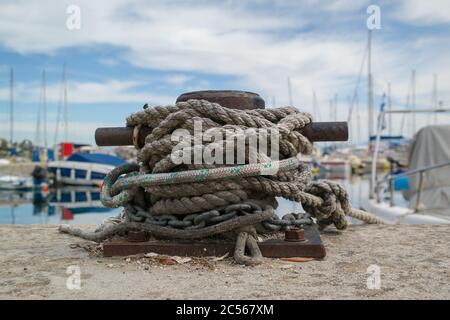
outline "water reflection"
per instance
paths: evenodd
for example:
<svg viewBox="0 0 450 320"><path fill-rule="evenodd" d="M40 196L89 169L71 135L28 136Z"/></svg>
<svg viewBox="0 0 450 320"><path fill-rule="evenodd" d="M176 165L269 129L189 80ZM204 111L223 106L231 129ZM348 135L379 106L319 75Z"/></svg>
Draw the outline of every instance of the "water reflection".
<svg viewBox="0 0 450 320"><path fill-rule="evenodd" d="M31 224L35 223L46 224L74 223L79 224L98 224L105 218L117 214L121 209L112 209L104 207L100 201L100 189L92 187L61 187L63 188L52 189L46 192L32 192L0 191L0 224Z"/></svg>
<svg viewBox="0 0 450 320"><path fill-rule="evenodd" d="M0 224L58 224L62 223L79 224L100 224L107 217L116 215L120 212L120 208L115 209L105 208L100 201L100 189L95 187L61 187L63 188L52 189L47 192L32 192L0 191ZM342 184L350 194L352 206L356 208L361 208L362 203L367 200L369 192L369 176L338 176L334 173L321 173L316 178L332 180ZM281 216L287 213L303 211L301 205L278 197L279 206L276 213ZM404 202L398 194L398 203Z"/></svg>

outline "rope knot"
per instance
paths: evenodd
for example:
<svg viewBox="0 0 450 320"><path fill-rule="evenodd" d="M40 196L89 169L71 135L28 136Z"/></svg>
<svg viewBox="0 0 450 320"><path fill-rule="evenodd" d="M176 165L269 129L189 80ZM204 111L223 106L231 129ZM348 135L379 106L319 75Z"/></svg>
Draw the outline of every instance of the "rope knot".
<svg viewBox="0 0 450 320"><path fill-rule="evenodd" d="M306 192L321 198L324 201L319 205L315 205L303 204L303 208L314 217L316 218L319 226L322 229L333 223L337 229L342 230L347 227L347 221L345 216L350 214L351 208L348 192L343 187L336 183L328 180L324 180L319 182L313 182L306 188Z"/></svg>

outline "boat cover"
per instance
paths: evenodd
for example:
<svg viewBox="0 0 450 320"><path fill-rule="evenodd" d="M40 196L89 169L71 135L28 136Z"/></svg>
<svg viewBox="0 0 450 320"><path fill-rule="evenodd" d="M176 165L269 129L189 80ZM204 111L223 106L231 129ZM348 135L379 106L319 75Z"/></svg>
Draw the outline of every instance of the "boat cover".
<svg viewBox="0 0 450 320"><path fill-rule="evenodd" d="M104 164L115 166L123 165L126 161L118 157L106 154L96 153L75 153L68 158L67 161L71 161L86 162Z"/></svg>
<svg viewBox="0 0 450 320"><path fill-rule="evenodd" d="M414 170L444 163L450 162L450 125L435 125L425 127L418 131L411 145L409 155L409 170ZM450 216L450 166L435 169L424 173L424 189L420 200L426 210L431 210ZM404 194L409 201L411 209L415 207L418 187L419 185L419 174L408 177L411 191Z"/></svg>

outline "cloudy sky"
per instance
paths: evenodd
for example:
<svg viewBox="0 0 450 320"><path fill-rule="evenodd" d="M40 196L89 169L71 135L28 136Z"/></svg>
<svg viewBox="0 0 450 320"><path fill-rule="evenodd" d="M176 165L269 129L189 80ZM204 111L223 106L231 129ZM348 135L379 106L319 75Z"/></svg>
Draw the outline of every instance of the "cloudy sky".
<svg viewBox="0 0 450 320"><path fill-rule="evenodd" d="M378 5L381 11L381 29L373 31L373 56L374 100L378 108L389 81L392 85L393 107L404 108L411 88L411 70L416 69L416 107L430 107L432 102L433 74L438 76L438 99L448 107L450 103L450 0L351 1L347 0L321 1L314 0L190 1L156 1L82 0L60 1L0 0L0 137L8 137L9 83L10 66L15 70L15 138L35 140L41 85L42 69L47 71L48 142L53 143L57 111L61 88L62 66L67 63L68 72L69 126L70 141L92 142L95 127L123 125L127 114L139 110L146 101L152 105L173 103L178 95L187 91L206 89L241 89L259 93L270 107L275 99L276 106L289 104L287 78L291 79L293 104L303 110L311 112L321 121L330 120L329 101L337 95L337 120L347 120L350 96L354 94L360 68L367 46L367 6ZM366 78L365 69L357 91L358 103L352 118L352 139L357 142L367 139ZM67 28L71 4L80 8L80 29ZM396 116L394 134L401 131L402 117ZM313 110L313 91L316 92L318 109ZM429 116L417 120L421 126L429 122ZM440 115L438 121L450 123L450 118ZM408 118L402 132L408 134Z"/></svg>

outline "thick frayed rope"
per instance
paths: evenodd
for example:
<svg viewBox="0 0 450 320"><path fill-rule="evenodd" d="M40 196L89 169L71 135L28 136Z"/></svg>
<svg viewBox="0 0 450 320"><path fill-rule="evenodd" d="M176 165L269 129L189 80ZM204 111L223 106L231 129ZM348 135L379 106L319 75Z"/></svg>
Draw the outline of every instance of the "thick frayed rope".
<svg viewBox="0 0 450 320"><path fill-rule="evenodd" d="M242 110L225 108L216 103L200 100L191 100L171 106L148 108L127 117L127 126L151 127L153 132L146 137L144 146L138 151L138 164L127 164L111 171L103 181L101 197L102 203L108 207L124 206L124 220L118 224L102 228L92 234L62 226L61 230L90 240L100 241L115 234L137 229L149 231L157 238L200 238L222 233L237 232L235 257L239 263L250 265L260 263L261 255L256 240L256 231L267 230L261 227L274 220L274 209L277 205L275 197L281 197L301 203L306 212L316 219L321 229L333 223L338 229L345 229L347 225L346 215L353 216L371 223L380 223L380 219L351 208L348 193L338 184L329 181L311 182L309 169L299 161L299 155L312 153L312 143L301 133L301 129L312 122L311 116L291 107L271 109ZM188 154L203 153L213 148L216 152L223 151L225 155L232 151L234 161L240 156L244 159L244 164L192 163L174 163L173 156L178 144L171 140L176 129L182 129L190 134L190 144L187 149ZM200 224L184 229L155 225L160 220L151 218L166 214L172 221L171 226L191 225L191 221L201 215L210 217L210 221L222 221L213 225ZM255 149L251 144L253 138L261 138L276 142L280 161L274 161L268 156L268 151ZM196 142L195 134L200 123L202 134L211 129L222 138L217 140ZM136 208L149 223L133 222L132 207ZM245 151L238 150L236 141L244 141ZM230 214L228 209L238 204L242 204L234 214ZM253 209L246 212L245 203ZM182 219L170 218L171 214ZM244 256L247 249L251 256ZM285 219L286 226L291 222ZM276 136L277 140L269 140Z"/></svg>

